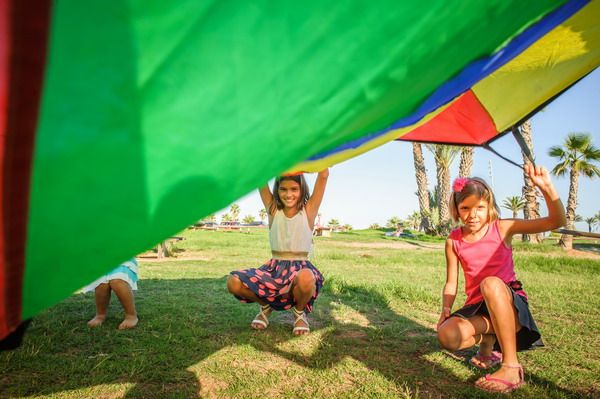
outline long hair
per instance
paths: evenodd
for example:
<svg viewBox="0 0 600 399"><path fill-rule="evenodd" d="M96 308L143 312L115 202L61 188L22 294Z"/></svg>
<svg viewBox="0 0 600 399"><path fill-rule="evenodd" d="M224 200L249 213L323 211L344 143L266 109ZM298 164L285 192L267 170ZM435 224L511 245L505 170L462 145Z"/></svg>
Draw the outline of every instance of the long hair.
<svg viewBox="0 0 600 399"><path fill-rule="evenodd" d="M490 223L498 219L500 211L492 191L488 184L482 178L476 177L471 178L462 178L456 179L453 185L453 191L450 197L449 208L452 218L455 222L459 221L458 205L469 196L473 195L488 202L488 218Z"/></svg>
<svg viewBox="0 0 600 399"><path fill-rule="evenodd" d="M300 210L305 206L308 201L310 197L310 191L303 174L298 175L292 175L280 176L276 178L273 188L273 194L274 202L276 209L280 210L284 208L284 206L279 196L279 189L281 181L289 180L293 181L299 184L300 188L300 198L297 205L298 210Z"/></svg>

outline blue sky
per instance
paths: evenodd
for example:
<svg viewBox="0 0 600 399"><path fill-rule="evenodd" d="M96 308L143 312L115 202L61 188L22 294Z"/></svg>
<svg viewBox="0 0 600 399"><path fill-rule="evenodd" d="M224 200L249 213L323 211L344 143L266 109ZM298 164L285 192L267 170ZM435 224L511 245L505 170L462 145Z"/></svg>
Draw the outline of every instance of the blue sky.
<svg viewBox="0 0 600 399"><path fill-rule="evenodd" d="M321 209L324 223L334 218L344 224L348 223L355 228L365 228L375 222L383 225L393 216L405 218L418 208L411 144L406 142L392 142L331 168L329 181ZM532 118L534 149L537 163L551 169L557 162L546 154L552 145L561 145L569 132L587 132L591 134L595 145L600 148L600 69L597 69L570 89ZM495 195L500 203L508 196L520 195L522 182L522 171L483 148L476 148L473 175L482 177L493 183ZM577 213L586 218L600 212L600 179L580 178ZM511 135L507 135L491 145L501 154L517 162L521 162L520 149ZM262 205L257 193L253 192L235 202L241 207L241 215L253 214L256 218ZM552 177L564 204L567 200L569 177ZM424 149L428 172L430 188L435 184L435 165L431 153ZM452 179L456 176L458 165L458 158L452 170ZM502 217L511 217L511 212L502 208ZM586 223L579 223L576 228L587 231ZM306 175L311 186L315 175ZM545 213L545 205L541 203L541 210Z"/></svg>

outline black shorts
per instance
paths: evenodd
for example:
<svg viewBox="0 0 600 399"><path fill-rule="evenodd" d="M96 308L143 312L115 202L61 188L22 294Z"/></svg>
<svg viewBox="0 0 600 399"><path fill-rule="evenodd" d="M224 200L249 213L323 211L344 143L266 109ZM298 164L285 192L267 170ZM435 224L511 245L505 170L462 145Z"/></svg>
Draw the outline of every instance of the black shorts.
<svg viewBox="0 0 600 399"><path fill-rule="evenodd" d="M536 347L544 346L541 339L541 335L533 317L530 313L528 303L524 296L518 294L517 291L523 290L520 282L516 281L507 285L511 292L513 297L513 305L517 312L519 322L522 327L516 334L517 351L522 351L532 349ZM489 316L489 314L485 301L481 301L473 304L467 305L452 313L450 317L459 317L466 319L479 315ZM494 350L501 350L497 341Z"/></svg>

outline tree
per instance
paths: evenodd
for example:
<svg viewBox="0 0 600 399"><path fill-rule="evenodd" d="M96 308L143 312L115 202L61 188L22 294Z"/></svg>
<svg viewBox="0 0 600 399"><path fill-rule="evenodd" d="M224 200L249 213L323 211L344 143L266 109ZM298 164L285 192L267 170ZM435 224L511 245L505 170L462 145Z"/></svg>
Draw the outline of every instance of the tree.
<svg viewBox="0 0 600 399"><path fill-rule="evenodd" d="M402 224L402 220L398 217L396 216L394 216L388 220L386 224L386 228L392 228L396 229L399 224Z"/></svg>
<svg viewBox="0 0 600 399"><path fill-rule="evenodd" d="M415 171L415 175L417 184L417 193L419 204L420 215L421 219L420 229L424 231L428 234L433 234L434 230L431 221L431 211L430 206L427 176L426 170L421 144L413 142L413 155Z"/></svg>
<svg viewBox="0 0 600 399"><path fill-rule="evenodd" d="M347 232L352 231L353 229L353 227L349 224L343 224L345 225L341 226L342 231Z"/></svg>
<svg viewBox="0 0 600 399"><path fill-rule="evenodd" d="M417 211L415 211L411 214L410 214L407 220L410 224L412 230L418 230L420 225L421 219L420 213Z"/></svg>
<svg viewBox="0 0 600 399"><path fill-rule="evenodd" d="M525 200L520 196L510 196L512 197L508 197L503 201L502 206L504 208L512 211L513 215L513 219L518 217L518 212L525 207Z"/></svg>
<svg viewBox="0 0 600 399"><path fill-rule="evenodd" d="M593 228L598 221L597 217L596 216L592 216L585 219L585 221L588 225L588 232L592 232Z"/></svg>
<svg viewBox="0 0 600 399"><path fill-rule="evenodd" d="M377 230L382 228L381 227L378 223L372 223L369 227L369 229L373 230Z"/></svg>
<svg viewBox="0 0 600 399"><path fill-rule="evenodd" d="M231 221L237 222L239 219L240 209L239 205L235 204L232 204L229 212L231 216Z"/></svg>
<svg viewBox="0 0 600 399"><path fill-rule="evenodd" d="M228 222L232 221L231 215L229 213L225 213L221 215L221 223Z"/></svg>
<svg viewBox="0 0 600 399"><path fill-rule="evenodd" d="M264 221L268 214L266 209L262 208L263 209L260 209L258 214L261 221L261 222L265 222Z"/></svg>
<svg viewBox="0 0 600 399"><path fill-rule="evenodd" d="M438 233L444 235L449 233L450 220L450 216L448 207L448 203L450 192L450 168L453 162L460 151L458 147L454 146L434 144L425 145L434 155L436 166L437 185L436 186L438 200L439 216Z"/></svg>
<svg viewBox="0 0 600 399"><path fill-rule="evenodd" d="M470 177L472 172L474 153L474 148L470 146L465 146L461 148L459 168L459 173L458 173L460 177Z"/></svg>
<svg viewBox="0 0 600 399"><path fill-rule="evenodd" d="M255 221L255 217L252 215L246 215L242 220L244 224L250 224L254 222Z"/></svg>
<svg viewBox="0 0 600 399"><path fill-rule="evenodd" d="M574 224L576 212L579 178L579 174L589 178L600 177L600 169L593 163L600 162L600 150L593 145L591 135L587 133L574 133L569 134L565 140L563 146L554 146L549 149L549 156L559 159L559 163L552 169L552 173L560 177L569 173L570 179L569 191L566 210L567 229L574 230ZM572 249L572 236L564 234L558 243L566 249Z"/></svg>
<svg viewBox="0 0 600 399"><path fill-rule="evenodd" d="M525 205L523 209L524 218L528 220L540 218L539 204L537 191L533 183L527 174L523 171L524 184L522 190L522 196L525 202ZM520 127L520 133L531 154L534 155L533 147L531 123L530 121L525 121ZM542 234L522 234L522 241L537 244L541 243L542 239ZM522 155L524 165L530 164L531 162L523 150ZM513 133L519 134L519 128L515 127L513 129Z"/></svg>
<svg viewBox="0 0 600 399"><path fill-rule="evenodd" d="M437 192L436 190L430 190L428 196L429 194L429 199L431 206L431 218L430 216L432 228L434 229L434 233L438 230L439 222L440 224L439 216L439 212Z"/></svg>
<svg viewBox="0 0 600 399"><path fill-rule="evenodd" d="M332 231L338 230L340 226L340 222L336 219L331 219L328 223L328 227L330 227Z"/></svg>
<svg viewBox="0 0 600 399"><path fill-rule="evenodd" d="M216 216L215 214L211 214L207 216L203 219L203 222L207 223L207 222L211 223L215 223L216 221Z"/></svg>

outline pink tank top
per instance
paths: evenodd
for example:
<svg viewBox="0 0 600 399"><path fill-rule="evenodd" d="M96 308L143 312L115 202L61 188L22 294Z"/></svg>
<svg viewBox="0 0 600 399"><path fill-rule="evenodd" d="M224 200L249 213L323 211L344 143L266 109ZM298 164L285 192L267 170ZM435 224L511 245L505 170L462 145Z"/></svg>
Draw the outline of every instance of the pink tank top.
<svg viewBox="0 0 600 399"><path fill-rule="evenodd" d="M465 305L468 305L482 301L483 297L480 290L480 285L485 277L495 276L503 280L507 284L516 280L512 255L512 248L506 245L501 237L498 226L498 220L489 224L488 230L484 236L479 240L475 242L467 242L463 240L462 228L454 229L449 236L452 240L454 250L461 264L465 278L465 291L467 298ZM517 293L527 298L525 291L519 290Z"/></svg>

